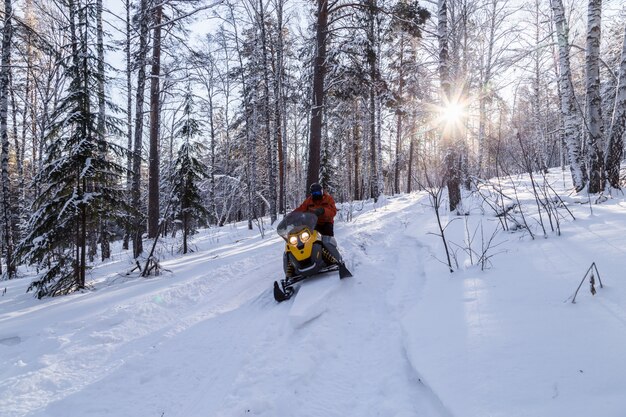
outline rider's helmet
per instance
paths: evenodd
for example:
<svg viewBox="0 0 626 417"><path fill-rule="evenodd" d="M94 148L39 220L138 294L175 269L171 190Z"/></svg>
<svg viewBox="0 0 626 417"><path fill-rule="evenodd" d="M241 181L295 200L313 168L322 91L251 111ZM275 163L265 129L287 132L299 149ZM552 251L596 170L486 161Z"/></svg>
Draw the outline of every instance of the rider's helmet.
<svg viewBox="0 0 626 417"><path fill-rule="evenodd" d="M310 193L312 197L313 200L318 200L322 198L323 194L323 190L322 186L318 183L312 183L310 187Z"/></svg>

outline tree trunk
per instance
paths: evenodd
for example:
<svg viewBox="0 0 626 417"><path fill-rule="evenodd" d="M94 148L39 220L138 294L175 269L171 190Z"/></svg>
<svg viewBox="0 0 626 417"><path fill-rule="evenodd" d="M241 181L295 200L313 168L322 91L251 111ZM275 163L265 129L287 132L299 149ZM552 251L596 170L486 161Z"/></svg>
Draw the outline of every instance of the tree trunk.
<svg viewBox="0 0 626 417"><path fill-rule="evenodd" d="M563 118L564 132L564 139L568 154L573 184L577 192L582 190L586 185L588 179L581 152L578 125L579 120L574 90L571 77L569 50L568 29L562 0L551 0L551 4L554 18L558 41L559 51L559 83L561 95L560 99L561 103L561 113Z"/></svg>
<svg viewBox="0 0 626 417"><path fill-rule="evenodd" d="M588 193L598 193L604 189L604 159L601 144L603 133L603 123L601 109L599 59L601 32L601 12L602 0L589 0L588 11L588 24L586 52L586 89L587 137L589 177Z"/></svg>
<svg viewBox="0 0 626 417"><path fill-rule="evenodd" d="M400 159L402 143L402 120L403 116L402 111L397 111L396 118L397 116L396 133L396 148L395 152L394 173L394 194L400 194Z"/></svg>
<svg viewBox="0 0 626 417"><path fill-rule="evenodd" d="M439 58L438 67L441 89L443 97L441 98L444 100L448 100L450 95L450 79L449 66L448 43L447 16L447 0L438 0L438 14L437 33L439 48Z"/></svg>
<svg viewBox="0 0 626 417"><path fill-rule="evenodd" d="M97 120L98 150L104 160L107 156L107 151L105 143L105 123L106 111L105 107L106 103L105 98L105 64L103 31L102 18L103 9L102 0L96 0L97 48L97 57L98 61L97 65L98 77L98 116ZM108 232L108 227L106 218L100 218L100 229L99 233L100 237L101 257L102 260L109 259L111 254Z"/></svg>
<svg viewBox="0 0 626 417"><path fill-rule="evenodd" d="M448 189L449 203L450 211L455 211L461 203L459 157L453 143L453 138L450 137L451 130L444 126L442 136L442 140L445 151L443 164L446 170L446 184ZM450 82L448 44L447 13L447 0L439 0L438 5L438 23L439 61L439 72L441 88L442 102L444 105L450 102L450 93L451 87Z"/></svg>
<svg viewBox="0 0 626 417"><path fill-rule="evenodd" d="M415 117L412 117L412 126L410 134L410 141L409 156L407 172L407 194L412 192L413 171L413 167L415 159L415 137L414 139L415 131Z"/></svg>
<svg viewBox="0 0 626 417"><path fill-rule="evenodd" d="M86 47L87 39L80 39L81 44L79 50L79 37L76 26L76 16L77 10L81 11L78 20L79 27L85 26L85 31L87 30L83 8L77 8L73 0L69 0L68 4L70 29L70 39L72 47L72 63L74 67L74 77L81 89L82 102L80 106L81 119L89 115L88 100L87 75L86 62L87 58L84 49ZM75 192L79 203L77 208L75 236L75 240L74 244L75 248L74 283L80 288L84 288L84 272L86 261L86 221L84 196L86 183L86 179L81 179L80 167L75 173ZM88 133L87 127L90 120L81 120L79 127L82 138L86 141Z"/></svg>
<svg viewBox="0 0 626 417"><path fill-rule="evenodd" d="M533 55L534 70L532 83L533 93L532 101L533 121L533 133L535 146L534 151L538 164L538 168L545 172L547 171L546 155L544 151L544 133L541 121L541 78L542 74L540 65L541 61L541 50L539 47L541 41L540 34L540 19L539 0L535 0L534 22L535 30L535 40L536 50Z"/></svg>
<svg viewBox="0 0 626 417"><path fill-rule="evenodd" d="M278 205L278 213L286 213L286 209L285 200L286 196L285 189L286 185L285 158L286 153L285 150L285 139L283 138L282 119L281 107L277 103L275 110L275 133L278 155L279 186Z"/></svg>
<svg viewBox="0 0 626 417"><path fill-rule="evenodd" d="M160 187L159 174L159 134L160 112L160 78L161 37L162 3L155 7L154 13L153 48L151 67L150 108L150 127L149 158L148 199L148 238L156 238L159 231L160 194L159 185Z"/></svg>
<svg viewBox="0 0 626 417"><path fill-rule="evenodd" d="M492 65L495 36L496 22L497 6L498 0L491 0L488 46L486 60L484 63L484 74L482 78L480 95L479 96L479 120L478 143L478 159L477 166L479 176L482 171L483 160L484 144L486 133L487 109L487 102L491 100L489 90L490 86Z"/></svg>
<svg viewBox="0 0 626 417"><path fill-rule="evenodd" d="M370 170L371 174L370 183L370 197L377 201L379 194L378 160L377 153L378 146L377 135L377 94L378 82L377 65L378 57L375 49L376 41L375 23L376 15L375 17L376 0L368 0L369 9L367 38L369 45L367 51L367 57L370 82L369 91L369 128L370 150Z"/></svg>
<svg viewBox="0 0 626 417"><path fill-rule="evenodd" d="M385 186L385 179L383 171L383 160L382 137L382 110L383 106L381 94L377 93L376 108L376 139L377 147L376 151L377 155L377 168L376 172L377 184L378 184L377 188L378 196L384 194Z"/></svg>
<svg viewBox="0 0 626 417"><path fill-rule="evenodd" d="M186 198L187 197L183 197L183 200L181 205L182 217L182 222L183 244L183 254L188 254L188 235L189 231L188 216L188 206ZM185 196L187 195L189 188L187 184L185 191ZM187 183L187 179L185 179L185 185Z"/></svg>
<svg viewBox="0 0 626 417"><path fill-rule="evenodd" d="M126 167L127 171L126 178L126 183L128 195L132 196L133 191L133 162L134 158L133 151L133 136L132 113L132 64L131 41L131 17L130 13L131 7L130 0L125 0L126 14L125 50L126 66L126 88L127 92L126 113L127 130L126 134L127 138L127 160ZM123 249L126 250L129 248L129 241L132 231L132 227L127 227L123 241ZM132 197L127 201L132 204Z"/></svg>
<svg viewBox="0 0 626 417"><path fill-rule="evenodd" d="M354 189L353 200L359 200L363 197L361 196L360 173L360 141L361 141L359 125L359 120L358 116L360 113L360 107L357 99L355 99L353 103L353 118L354 116L352 131L353 129L353 146L354 164L353 162L354 170Z"/></svg>
<svg viewBox="0 0 626 417"><path fill-rule="evenodd" d="M276 171L276 153L277 142L272 138L271 119L271 112L269 88L269 64L267 56L268 45L267 44L267 32L265 28L265 8L263 0L259 0L259 21L261 40L261 49L263 81L264 106L263 111L265 140L267 148L268 194L270 217L270 224L273 224L277 219Z"/></svg>
<svg viewBox="0 0 626 417"><path fill-rule="evenodd" d="M81 41L83 95L84 99L83 108L85 120L82 122L83 136L84 140L94 141L91 130L92 123L91 116L92 113L90 95L91 94L89 81L90 73L88 61L89 57L89 40L88 36L89 32L89 17L85 8L79 15L84 29ZM84 193L89 191L87 177L83 176L81 190L83 194L81 199L80 212L81 233L80 238L81 253L80 266L80 281L79 288L85 288L85 280L87 264L86 257L87 253L87 236L88 204ZM90 189L93 189L93 183L90 183ZM87 160L83 163L87 164Z"/></svg>
<svg viewBox="0 0 626 417"><path fill-rule="evenodd" d="M404 85L404 47L405 49L404 40L404 33L401 33L399 47L400 45L400 53L398 65L398 87L397 94L399 102L396 111L396 119L397 117L396 130L395 156L394 167L394 194L400 194L400 161L402 142L402 132L403 126L402 126L404 111L403 105L404 103L403 91Z"/></svg>
<svg viewBox="0 0 626 417"><path fill-rule="evenodd" d="M216 155L216 135L214 117L214 111L212 91L208 91L209 115L210 139L211 137L210 154L211 166L209 182L209 202L212 215L215 216L216 224L220 225L222 221L219 217L217 211L215 199L215 177Z"/></svg>
<svg viewBox="0 0 626 417"><path fill-rule="evenodd" d="M618 83L612 117L611 126L609 132L609 140L606 157L606 171L607 179L611 187L616 188L620 188L620 165L623 153L623 137L626 126L626 30L625 28L623 45L621 57Z"/></svg>
<svg viewBox="0 0 626 417"><path fill-rule="evenodd" d="M377 174L376 129L376 95L373 86L370 85L369 98L368 97L369 105L368 111L369 115L368 127L370 144L370 167L370 197L376 202L378 198L378 181Z"/></svg>
<svg viewBox="0 0 626 417"><path fill-rule="evenodd" d="M81 233L80 231L79 243L81 250L81 255L79 267L79 288L85 288L86 278L85 280L86 272L86 247L87 225L87 204L82 204L80 208L80 225ZM83 193L86 184L83 184Z"/></svg>
<svg viewBox="0 0 626 417"><path fill-rule="evenodd" d="M256 158L252 155L255 145L255 137L251 133L251 112L249 98L248 84L244 71L239 71L241 80L241 85L243 96L243 101L245 125L244 129L245 133L246 151L246 182L247 190L246 190L248 210L247 214L248 228L251 231L253 227L253 221L256 217L256 213L253 194L256 187ZM234 32L234 40L240 68L244 68L242 52L238 37L237 26L232 4L228 3L229 10Z"/></svg>
<svg viewBox="0 0 626 417"><path fill-rule="evenodd" d="M286 123L286 114L284 100L283 84L284 72L284 62L283 17L283 0L276 0L276 11L277 25L276 56L274 89L275 103L275 132L278 155L279 185L279 203L278 212L286 214L286 165L285 158L287 154L286 139L285 135L286 131L284 124Z"/></svg>
<svg viewBox="0 0 626 417"><path fill-rule="evenodd" d="M314 61L313 76L313 93L311 110L309 150L307 177L307 192L310 185L319 181L321 145L323 108L324 98L324 81L326 70L326 42L328 27L328 0L317 0L316 50Z"/></svg>
<svg viewBox="0 0 626 417"><path fill-rule="evenodd" d="M11 63L12 21L13 15L12 0L4 0L4 20L2 44L2 51L0 71L0 124L2 187L2 214L4 226L3 229L3 239L7 269L7 276L10 280L15 277L16 269L15 263L13 257L12 221L13 217L13 210L10 203L12 199L9 172L9 148L8 125L9 77Z"/></svg>
<svg viewBox="0 0 626 417"><path fill-rule="evenodd" d="M141 210L141 154L143 138L143 110L146 78L145 65L145 58L147 54L147 44L149 32L149 20L147 15L148 5L148 0L141 0L140 5L140 20L138 66L136 98L135 103L135 131L133 155L133 175L132 206L137 212L134 217L133 222L133 255L136 259L143 251L143 242L142 238L143 228Z"/></svg>
<svg viewBox="0 0 626 417"><path fill-rule="evenodd" d="M13 200L12 205L12 238L13 242L20 242L22 226L27 214L26 209L26 179L24 173L26 133L23 131L18 134L18 109L16 100L12 74L10 71L9 76L9 89L11 97L11 101L13 129L15 151L15 155L17 162L17 170L18 180L16 197L17 201ZM22 113L25 121L27 112L26 105ZM24 122L25 127L28 124ZM24 97L28 97L27 93Z"/></svg>

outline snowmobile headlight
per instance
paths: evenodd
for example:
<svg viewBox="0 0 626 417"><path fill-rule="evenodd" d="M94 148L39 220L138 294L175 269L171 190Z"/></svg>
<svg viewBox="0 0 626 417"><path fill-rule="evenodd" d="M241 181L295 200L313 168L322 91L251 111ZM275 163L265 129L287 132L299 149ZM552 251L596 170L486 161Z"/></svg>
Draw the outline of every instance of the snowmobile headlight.
<svg viewBox="0 0 626 417"><path fill-rule="evenodd" d="M301 239L302 243L306 243L309 239L310 237L310 233L307 231L303 231L300 235L300 241Z"/></svg>
<svg viewBox="0 0 626 417"><path fill-rule="evenodd" d="M289 239L289 243L294 246L296 246L298 244L298 240L297 236L290 236Z"/></svg>

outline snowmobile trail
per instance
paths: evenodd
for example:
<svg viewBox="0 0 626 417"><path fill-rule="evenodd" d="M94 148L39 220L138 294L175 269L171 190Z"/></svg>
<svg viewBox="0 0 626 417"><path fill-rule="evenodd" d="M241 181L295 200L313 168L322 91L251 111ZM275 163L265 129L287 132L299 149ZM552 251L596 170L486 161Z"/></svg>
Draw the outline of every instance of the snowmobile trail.
<svg viewBox="0 0 626 417"><path fill-rule="evenodd" d="M447 237L458 246L454 275L438 261L444 257L441 238L427 233L438 231L433 212L424 195L410 194L344 206L340 217L353 219L349 222L338 221L335 230L340 251L354 276L340 281L336 273L301 283L299 294L279 304L274 300L272 282L283 277L284 240L268 229L264 237L243 222L201 231L194 238L195 254L176 256L176 239L166 238L160 252L163 266L172 271L148 280L120 275L134 265L120 244L114 248L115 260L96 265L89 280L89 290L53 299L36 300L25 291L35 271L24 271L28 279L5 281L0 287L0 416L5 417L340 417L581 416L623 417L626 381L622 349L626 341L626 286L622 279L626 251L624 202L612 200L592 208L571 205L577 220L561 222L562 235L533 239L524 231L501 233L502 249L488 271L460 252L475 230L478 236L498 224L488 210L471 212L469 216L447 216ZM591 262L596 262L605 287L592 296L588 282L583 284L575 305L568 302ZM483 248L479 236L473 248Z"/></svg>
<svg viewBox="0 0 626 417"><path fill-rule="evenodd" d="M137 416L137 404L153 404L161 409L144 415L159 415L167 410L166 415L192 393L197 381L223 368L225 373L238 368L236 349L230 349L230 366L221 367L219 363L206 364L207 355L223 349L211 345L211 335L232 346L246 346L245 330L237 337L230 336L233 315L243 314L238 320L242 325L259 311L272 311L273 300L260 295L268 295L267 284L256 277L270 277L276 268L271 255L279 239L267 239L251 251L247 242L224 246L201 254L175 259L163 264L174 273L157 279L129 282L125 285L105 287L93 292L39 301L33 300L31 294L24 294L21 299L24 308L0 317L2 323L1 339L8 333L21 343L3 349L0 359L0 399L7 416L67 416L67 410L76 410L76 416ZM273 320L261 315L262 323L253 323L260 329ZM153 384L149 394L141 388ZM196 333L203 323L208 330ZM251 275L242 276L241 271L250 271ZM237 245L243 246L241 251L236 250Z"/></svg>
<svg viewBox="0 0 626 417"><path fill-rule="evenodd" d="M292 303L288 315L290 321L293 326L297 328L302 326L318 317L327 310L329 300L340 285L340 280L337 276L337 272L332 272L310 278L301 283L301 285Z"/></svg>
<svg viewBox="0 0 626 417"><path fill-rule="evenodd" d="M294 327L288 316L280 319L264 332L264 336L249 346L249 353L230 391L214 414L221 417L248 415L309 417L370 416L449 416L440 403L422 384L404 353L403 327L398 315L404 301L415 299L419 292L419 273L407 277L393 271L401 258L411 252L409 259L416 264L414 270L419 271L419 245L412 237L392 236L384 232L388 222L397 222L398 210L418 202L416 197L389 202L385 209L363 215L356 224L347 224L338 230L337 237L341 249L348 259L354 255L361 256L360 245L366 245L368 256L361 258L352 278L342 280L319 278L319 283L331 281L334 290L324 300L324 313L316 315L303 326ZM311 288L304 287L295 298L276 306L277 310L285 311ZM372 227L366 239L359 231L363 224L379 224L382 228ZM394 247L399 239L405 246L401 251ZM399 271L409 270L403 264Z"/></svg>
<svg viewBox="0 0 626 417"><path fill-rule="evenodd" d="M0 401L9 411L6 416L76 417L126 416L229 417L252 415L266 417L372 417L376 416L427 417L450 416L425 386L405 353L405 330L399 314L418 299L424 277L419 265L423 251L416 237L407 235L403 210L419 205L419 196L407 196L386 201L384 205L336 228L341 251L354 269L354 277L339 280L335 273L305 283L294 299L278 304L272 298L271 284L282 275L282 243L277 237L247 238L163 263L173 274L141 284L132 282L45 303L24 302L26 306L13 317L0 317L8 323L1 332ZM22 351L35 352L30 360Z"/></svg>

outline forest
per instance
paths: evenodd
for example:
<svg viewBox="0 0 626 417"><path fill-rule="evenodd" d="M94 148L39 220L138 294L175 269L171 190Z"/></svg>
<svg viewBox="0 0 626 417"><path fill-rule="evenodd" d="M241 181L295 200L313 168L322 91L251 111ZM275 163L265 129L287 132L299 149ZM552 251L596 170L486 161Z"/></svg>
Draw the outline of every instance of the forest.
<svg viewBox="0 0 626 417"><path fill-rule="evenodd" d="M463 215L462 196L490 178L529 173L539 175L559 166L574 184L573 192L606 199L623 186L622 162L626 121L626 7L620 0L420 0L55 0L2 0L0 7L2 45L0 59L0 130L1 150L0 235L2 279L20 278L20 265L39 272L29 289L39 298L85 289L85 275L95 261L111 257L111 242L120 241L136 261L137 271L145 275L158 266L150 251L159 236L179 236L181 253L189 252L188 237L201 227L219 227L242 220L260 232L301 203L311 183L318 182L340 202L355 202L436 187L447 189L446 211Z"/></svg>

